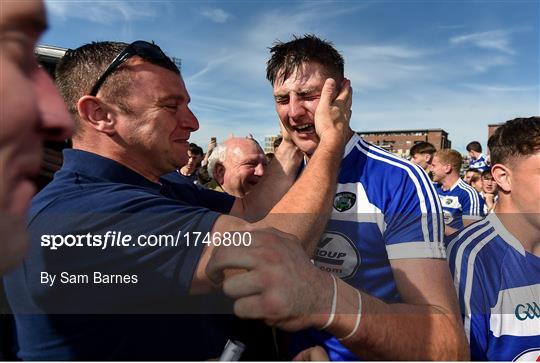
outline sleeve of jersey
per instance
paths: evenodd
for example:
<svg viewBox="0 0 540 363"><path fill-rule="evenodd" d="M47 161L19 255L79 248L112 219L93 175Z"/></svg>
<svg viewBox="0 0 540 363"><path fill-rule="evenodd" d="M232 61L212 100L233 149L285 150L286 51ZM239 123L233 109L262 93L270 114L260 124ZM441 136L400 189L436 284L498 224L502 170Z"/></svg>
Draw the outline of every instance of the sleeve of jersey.
<svg viewBox="0 0 540 363"><path fill-rule="evenodd" d="M484 281L488 281L484 275L483 270L480 266L479 260L473 261L471 259L475 254L474 249L475 243L468 245L462 241L455 244L449 252L448 257L449 265L459 299L466 335L469 341L471 356L471 360L488 360L487 355L489 331L489 313L490 309L486 295Z"/></svg>
<svg viewBox="0 0 540 363"><path fill-rule="evenodd" d="M462 218L466 219L479 220L483 218L484 214L484 201L482 197L474 190L471 188L464 191L463 196L464 194L463 201L460 201L462 205Z"/></svg>
<svg viewBox="0 0 540 363"><path fill-rule="evenodd" d="M403 174L398 184L393 186L384 212L385 218L385 225L384 238L389 259L416 258L446 258L446 253L443 242L444 225L442 218L442 210L439 199L432 185L424 171L414 169L407 174Z"/></svg>

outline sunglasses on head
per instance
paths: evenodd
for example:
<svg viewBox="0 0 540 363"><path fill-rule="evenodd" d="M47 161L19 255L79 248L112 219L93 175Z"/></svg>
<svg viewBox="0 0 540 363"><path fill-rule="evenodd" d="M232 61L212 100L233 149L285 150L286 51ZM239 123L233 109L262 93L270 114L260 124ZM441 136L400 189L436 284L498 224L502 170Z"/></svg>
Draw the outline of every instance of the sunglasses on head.
<svg viewBox="0 0 540 363"><path fill-rule="evenodd" d="M113 60L97 80L88 95L95 96L105 81L108 76L112 73L122 64L133 56L138 56L146 60L164 67L176 73L179 73L177 66L169 59L157 45L142 40L138 40L130 44L121 52Z"/></svg>

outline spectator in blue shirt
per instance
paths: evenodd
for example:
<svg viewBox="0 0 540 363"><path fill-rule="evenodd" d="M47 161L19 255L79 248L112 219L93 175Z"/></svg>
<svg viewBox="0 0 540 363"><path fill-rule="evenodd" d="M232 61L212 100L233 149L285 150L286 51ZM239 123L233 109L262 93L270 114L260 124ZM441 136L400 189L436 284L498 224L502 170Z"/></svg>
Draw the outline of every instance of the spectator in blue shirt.
<svg viewBox="0 0 540 363"><path fill-rule="evenodd" d="M321 145L301 177L294 182L302 155L292 143L284 142L277 151L268 175L242 200L163 177L186 163L189 136L200 125L189 107L190 97L177 66L154 44L138 40L133 43L96 42L67 52L57 68L58 85L76 122L73 149L64 151L64 164L51 183L33 199L28 222L31 238L30 252L22 266L7 277L6 290L17 323L18 357L25 360L201 360L217 357L222 347L215 319L186 315L191 312L207 312L214 299L187 295L206 294L217 289L204 272L212 252L224 249L231 239L229 232L243 231L243 243L264 254L265 244L280 240L310 248L319 238L326 222L331 203L339 161L346 142L351 91L347 84L338 93L333 80L326 81L316 119ZM173 236L160 244L150 243L152 236ZM111 246L111 236L125 237ZM145 315L174 313L178 315Z"/></svg>

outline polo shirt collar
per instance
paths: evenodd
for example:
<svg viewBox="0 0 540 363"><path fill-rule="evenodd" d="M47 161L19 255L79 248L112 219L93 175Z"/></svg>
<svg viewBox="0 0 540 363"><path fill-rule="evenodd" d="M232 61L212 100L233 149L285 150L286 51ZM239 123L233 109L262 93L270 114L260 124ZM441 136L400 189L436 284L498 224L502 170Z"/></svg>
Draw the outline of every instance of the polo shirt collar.
<svg viewBox="0 0 540 363"><path fill-rule="evenodd" d="M67 170L93 178L119 183L141 186L151 188L160 191L161 185L153 182L129 168L111 159L101 156L97 154L81 150L73 149L64 149L63 153L64 161L62 169Z"/></svg>

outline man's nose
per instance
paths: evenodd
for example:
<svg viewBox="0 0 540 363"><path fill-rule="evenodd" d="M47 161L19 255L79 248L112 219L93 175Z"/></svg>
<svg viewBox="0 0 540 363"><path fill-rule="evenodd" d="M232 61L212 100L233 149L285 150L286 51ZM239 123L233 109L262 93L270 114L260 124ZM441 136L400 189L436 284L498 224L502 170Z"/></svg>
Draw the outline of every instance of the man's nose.
<svg viewBox="0 0 540 363"><path fill-rule="evenodd" d="M297 97L293 95L293 96L290 97L289 102L288 117L294 119L299 117L304 114L305 110L302 101Z"/></svg>
<svg viewBox="0 0 540 363"><path fill-rule="evenodd" d="M254 175L262 177L264 174L264 165L261 163L260 163L256 166L255 170Z"/></svg>
<svg viewBox="0 0 540 363"><path fill-rule="evenodd" d="M183 127L189 129L191 133L192 132L197 131L199 128L199 124L198 120L191 110L188 107L188 112L186 116L182 118L181 122Z"/></svg>
<svg viewBox="0 0 540 363"><path fill-rule="evenodd" d="M52 80L43 68L39 68L33 76L34 89L36 93L39 115L40 113L39 131L45 140L56 141L61 141L67 139L72 135L74 128L74 122L64 102Z"/></svg>

